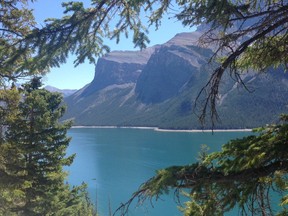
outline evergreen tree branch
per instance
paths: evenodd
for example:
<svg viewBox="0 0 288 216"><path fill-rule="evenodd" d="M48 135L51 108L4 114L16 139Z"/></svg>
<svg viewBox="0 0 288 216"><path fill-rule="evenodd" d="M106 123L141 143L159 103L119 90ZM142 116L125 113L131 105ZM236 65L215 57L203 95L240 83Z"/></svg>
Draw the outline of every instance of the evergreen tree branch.
<svg viewBox="0 0 288 216"><path fill-rule="evenodd" d="M208 94L203 104L201 105L202 109L199 119L204 124L206 118L207 110L210 109L210 119L212 119L212 126L214 126L214 122L218 120L217 107L217 102L219 91L220 84L222 77L224 73L231 65L235 64L236 60L247 50L249 46L268 35L272 32L280 27L285 25L288 21L288 15L271 25L266 28L263 25L263 29L259 29L255 35L239 45L224 61L219 67L215 69L209 80L205 86L201 89L196 99L196 104L202 94L208 89ZM229 73L237 73L237 67L233 68L232 66L232 71ZM283 16L283 13L278 16Z"/></svg>
<svg viewBox="0 0 288 216"><path fill-rule="evenodd" d="M261 133L256 136L245 137L241 139L233 140L223 146L222 151L209 154L204 154L200 162L184 166L173 166L162 170L158 170L156 175L142 185L132 196L127 202L122 204L117 210L122 215L126 215L131 204L135 199L139 205L148 200L153 201L153 199L157 200L161 195L173 190L178 194L180 190L190 191L192 201L191 205L197 206L206 210L206 215L210 215L216 211L224 212L228 211L237 204L244 212L247 207L251 213L259 210L267 212L271 211L269 195L271 188L276 191L284 192L288 190L286 186L288 167L287 152L286 150L288 142L288 125L284 123L285 124L270 126L260 129ZM287 115L282 115L281 119L287 122ZM207 207L212 203L214 207L210 209Z"/></svg>

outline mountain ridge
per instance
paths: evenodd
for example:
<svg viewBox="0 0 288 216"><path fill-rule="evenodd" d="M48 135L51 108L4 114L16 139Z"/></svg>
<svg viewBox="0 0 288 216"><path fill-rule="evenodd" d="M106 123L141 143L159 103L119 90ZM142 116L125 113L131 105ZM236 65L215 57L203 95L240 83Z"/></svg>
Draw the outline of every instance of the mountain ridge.
<svg viewBox="0 0 288 216"><path fill-rule="evenodd" d="M199 47L197 41L201 33L197 32L187 33L178 33L172 39L161 45L157 45L142 51L114 51L99 59L95 69L95 75L93 81L64 100L68 106L64 119L74 119L74 125L123 126L155 127L173 129L203 129L211 127L211 122L207 118L207 124L203 126L198 121L197 113L199 108L194 106L195 100L200 90L207 82L212 72L211 66L208 62L213 54L212 49ZM288 76L279 68L261 76L252 72L242 76L248 86L254 86L255 90L252 96L246 90L227 75L225 75L220 91L218 109L221 121L214 126L220 129L233 129L257 127L277 120L281 112L287 112L287 105L288 97L287 90ZM272 81L276 84L271 85Z"/></svg>
<svg viewBox="0 0 288 216"><path fill-rule="evenodd" d="M50 85L46 85L44 88L49 91L52 92L58 92L62 94L64 96L62 97L67 97L73 94L77 91L79 90L77 89L61 89L54 87Z"/></svg>

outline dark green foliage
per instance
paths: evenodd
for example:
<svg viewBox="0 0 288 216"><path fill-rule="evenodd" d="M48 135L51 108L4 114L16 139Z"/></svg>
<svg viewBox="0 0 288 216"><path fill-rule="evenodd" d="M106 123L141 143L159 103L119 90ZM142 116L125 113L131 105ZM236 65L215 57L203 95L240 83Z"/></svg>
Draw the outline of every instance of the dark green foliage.
<svg viewBox="0 0 288 216"><path fill-rule="evenodd" d="M0 173L1 173L0 186L1 193L0 200L3 204L0 208L0 213L22 215L78 215L80 212L86 215L94 215L92 206L85 190L85 185L71 189L64 182L67 174L63 170L63 166L69 166L72 162L75 155L66 157L66 150L69 144L70 139L66 135L67 131L71 126L71 122L59 123L59 118L61 118L64 112L64 107L60 105L62 101L62 96L57 93L52 93L44 89L37 88L41 86L40 79L34 77L29 84L28 82L22 91L17 93L23 95L21 100L18 99L9 107L14 109L9 110L11 118L5 118L5 134L2 135L1 152L0 156L1 160ZM10 94L9 100L13 94L16 94L18 90L14 89L9 91L4 89L3 94ZM6 100L7 106L10 102Z"/></svg>
<svg viewBox="0 0 288 216"><path fill-rule="evenodd" d="M76 54L75 66L87 60L91 63L95 63L96 57L101 56L110 50L103 42L104 37L114 38L118 41L122 33L128 36L128 31L131 30L133 35L133 41L136 47L145 48L149 41L146 28L142 24L139 15L142 2L136 3L134 1L124 2L118 1L114 2L106 1L91 1L91 7L85 8L83 2L67 2L62 4L64 16L61 18L47 18L40 28L36 26L32 10L28 8L29 0L15 1L1 1L0 5L3 10L0 11L1 19L0 18L1 27L0 32L1 36L0 43L0 72L1 82L5 82L11 80L16 80L20 77L36 74L40 74L47 73L51 67L58 67L67 60L69 53ZM112 18L116 20L115 26L111 27L110 23Z"/></svg>
<svg viewBox="0 0 288 216"><path fill-rule="evenodd" d="M138 198L140 203L147 199L157 198L173 189L178 193L183 189L185 194L192 199L185 204L185 208L182 209L185 215L222 215L238 205L243 215L274 215L277 213L284 214L287 203L287 177L288 165L287 156L288 132L287 115L283 115L281 119L284 123L276 125L270 125L266 127L255 129L255 135L250 136L235 140L232 140L223 146L222 151L209 154L202 152L199 162L185 166L175 166L157 171L156 175L140 187L140 188L126 204L122 206L125 214L125 207L129 206L133 199ZM271 192L277 193L281 198L280 208L276 208L271 205ZM279 212L282 208L282 213Z"/></svg>

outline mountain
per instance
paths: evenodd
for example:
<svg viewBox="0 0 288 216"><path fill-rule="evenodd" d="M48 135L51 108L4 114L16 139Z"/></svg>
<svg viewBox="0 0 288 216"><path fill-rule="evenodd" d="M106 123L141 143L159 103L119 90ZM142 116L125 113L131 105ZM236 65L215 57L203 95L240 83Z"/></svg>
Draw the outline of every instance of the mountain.
<svg viewBox="0 0 288 216"><path fill-rule="evenodd" d="M177 95L188 82L200 75L199 73L201 68L213 53L210 50L197 47L195 44L199 37L198 33L183 33L177 35L165 44L157 49L150 58L138 79L135 91L139 100L147 104L152 103L158 103Z"/></svg>
<svg viewBox="0 0 288 216"><path fill-rule="evenodd" d="M195 114L200 107L193 104L201 89L207 82L211 73L211 65L207 64L213 53L211 49L198 47L197 43L200 33L196 32L178 34L173 38L164 44L151 47L142 51L114 51L99 59L96 66L94 78L92 82L65 99L68 109L63 119L73 119L75 125L124 126L145 126L176 129L196 129L202 128ZM224 77L219 99L218 108L221 121L215 127L224 129L235 128L247 128L256 127L276 121L281 113L287 113L288 101L288 74L279 68L270 71L264 74L258 74L251 72L243 74L242 78L250 92L242 86L236 83L228 74ZM210 128L209 118L205 127Z"/></svg>
<svg viewBox="0 0 288 216"><path fill-rule="evenodd" d="M120 85L128 83L136 83L138 78L141 73L142 69L144 68L152 53L155 51L156 47L152 47L141 51L115 51L110 53L104 57L99 59L97 63L95 75L93 81L87 86L83 90L81 94L83 96L87 96L95 92L111 85Z"/></svg>
<svg viewBox="0 0 288 216"><path fill-rule="evenodd" d="M55 87L47 85L47 86L44 87L45 89L51 92L58 92L62 94L64 98L69 96L73 94L78 90L76 89L59 89Z"/></svg>

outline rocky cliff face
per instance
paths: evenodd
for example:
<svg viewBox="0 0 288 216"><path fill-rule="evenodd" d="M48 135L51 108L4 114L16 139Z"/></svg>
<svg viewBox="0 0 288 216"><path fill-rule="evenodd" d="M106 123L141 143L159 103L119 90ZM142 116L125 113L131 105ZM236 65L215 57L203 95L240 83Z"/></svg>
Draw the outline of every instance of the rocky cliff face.
<svg viewBox="0 0 288 216"><path fill-rule="evenodd" d="M210 50L200 48L192 45L184 47L173 45L167 45L165 44L156 50L150 58L143 70L137 81L136 89L135 90L138 97L142 102L147 104L152 103L158 103L177 95L181 92L188 82L199 77L200 70L203 64L207 63L208 59L212 54Z"/></svg>
<svg viewBox="0 0 288 216"><path fill-rule="evenodd" d="M76 125L106 125L129 126L156 126L164 128L182 129L201 128L195 113L199 107L194 107L195 100L200 90L208 81L211 71L211 65L206 64L213 52L209 49L198 47L197 42L200 32L178 34L168 42L142 51L118 51L112 52L99 59L95 71L95 76L92 82L74 94L65 99L68 109L64 119L74 119ZM288 90L288 75L280 68L263 75L252 73L244 75L243 79L253 94L247 92L232 79L228 75L224 78L219 97L218 110L222 121L215 127L222 128L246 128L257 127L277 120L280 113L287 112Z"/></svg>
<svg viewBox="0 0 288 216"><path fill-rule="evenodd" d="M119 85L127 83L136 83L138 78L150 57L154 51L156 47L152 47L141 51L116 51L109 53L104 57L99 59L96 66L94 79L82 92L82 96L87 96L110 85Z"/></svg>
<svg viewBox="0 0 288 216"><path fill-rule="evenodd" d="M198 31L191 33L180 33L163 45L160 45L148 48L142 51L114 51L99 59L96 66L95 73L93 81L89 84L81 94L83 96L87 96L110 85L121 85L127 83L137 83L136 90L140 100L145 103L157 103L177 94L181 88L199 69L202 64L207 61L207 53L201 52L199 47L196 46L199 35Z"/></svg>

